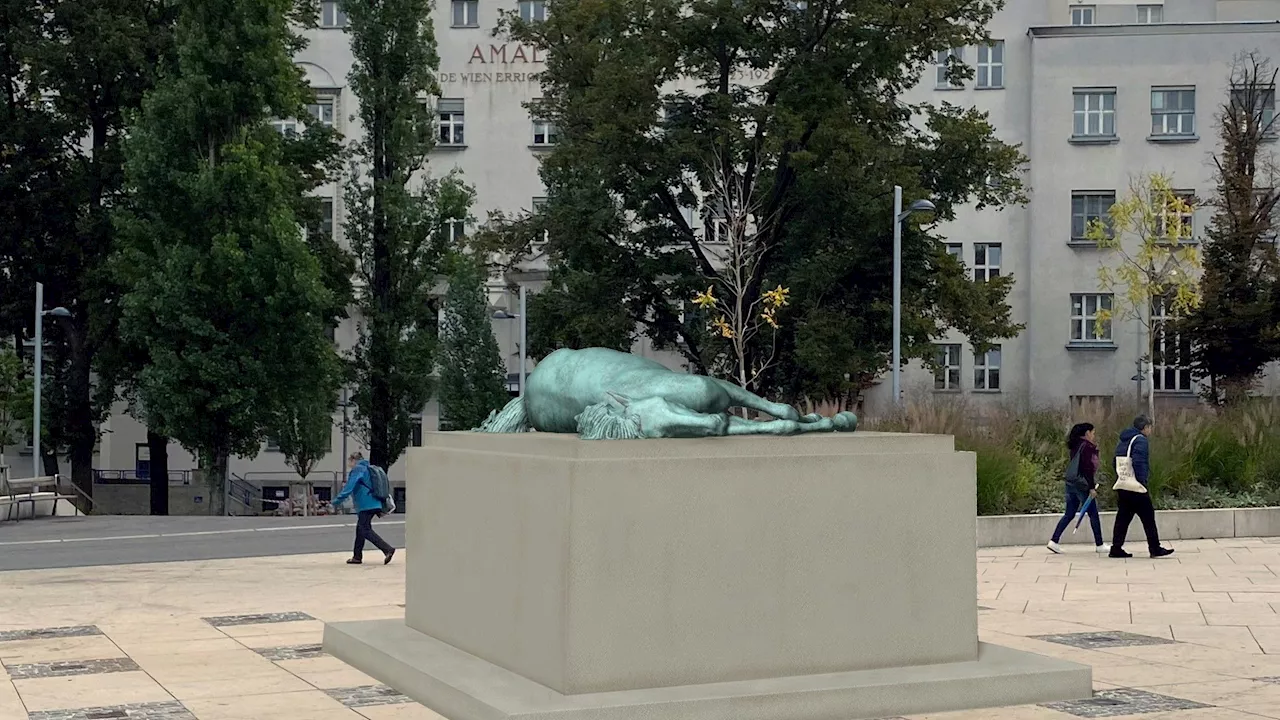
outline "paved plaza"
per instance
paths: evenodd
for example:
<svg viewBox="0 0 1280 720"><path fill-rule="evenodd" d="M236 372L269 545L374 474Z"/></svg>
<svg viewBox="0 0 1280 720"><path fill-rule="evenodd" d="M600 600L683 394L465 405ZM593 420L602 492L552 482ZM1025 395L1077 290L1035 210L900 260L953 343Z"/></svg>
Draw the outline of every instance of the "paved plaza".
<svg viewBox="0 0 1280 720"><path fill-rule="evenodd" d="M321 652L323 621L388 618L403 615L404 564L345 566L345 553L316 554L0 572L0 720L82 720L109 718L161 720L339 720L438 720L439 716ZM1040 548L1004 548L977 551L981 636L983 640L1092 665L1097 696L1082 702L917 716L947 720L1109 718L1216 720L1280 717L1280 539L1178 542L1176 555L1166 560L1112 560L1079 548L1057 557Z"/></svg>

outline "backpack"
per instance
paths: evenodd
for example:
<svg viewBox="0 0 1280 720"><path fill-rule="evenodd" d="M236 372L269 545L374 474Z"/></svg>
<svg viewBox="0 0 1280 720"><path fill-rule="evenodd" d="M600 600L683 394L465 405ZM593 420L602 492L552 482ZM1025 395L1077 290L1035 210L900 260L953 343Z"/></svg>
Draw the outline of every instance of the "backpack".
<svg viewBox="0 0 1280 720"><path fill-rule="evenodd" d="M393 513L396 507L392 495L389 479L384 470L378 466L370 465L369 470L370 490L373 497L381 502L384 514Z"/></svg>

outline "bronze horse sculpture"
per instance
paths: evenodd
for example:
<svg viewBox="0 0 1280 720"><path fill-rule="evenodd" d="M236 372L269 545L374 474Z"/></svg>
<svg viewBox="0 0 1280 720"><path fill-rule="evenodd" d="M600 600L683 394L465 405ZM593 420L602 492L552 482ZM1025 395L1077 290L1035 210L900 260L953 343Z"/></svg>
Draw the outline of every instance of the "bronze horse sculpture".
<svg viewBox="0 0 1280 720"><path fill-rule="evenodd" d="M547 356L527 377L524 395L491 414L477 431L491 433L543 432L579 434L583 439L683 438L738 435L789 435L812 432L847 432L856 429L857 417L849 411L828 418L813 414L802 416L791 406L771 402L730 382L705 376L676 372L650 359L603 348L589 348L580 350L560 349ZM774 420L752 420L729 414L737 406L770 415Z"/></svg>

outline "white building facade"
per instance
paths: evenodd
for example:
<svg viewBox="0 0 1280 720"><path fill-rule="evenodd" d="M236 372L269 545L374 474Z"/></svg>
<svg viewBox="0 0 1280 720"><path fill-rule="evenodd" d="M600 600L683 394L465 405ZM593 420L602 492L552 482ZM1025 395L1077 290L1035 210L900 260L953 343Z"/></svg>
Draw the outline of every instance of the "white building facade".
<svg viewBox="0 0 1280 720"><path fill-rule="evenodd" d="M1029 204L997 212L966 209L940 232L977 278L1012 274L1016 281L1010 298L1014 320L1027 328L992 352L976 358L963 336L945 337L938 344L945 366L938 374L915 365L903 374L907 393L959 393L981 401L1035 406L1091 398L1104 402L1136 402L1142 391L1134 379L1145 345L1140 323L1116 320L1108 333L1097 334L1091 317L1110 302L1096 280L1104 254L1080 241L1081 227L1127 193L1131 178L1157 171L1172 176L1176 188L1205 199L1213 194L1212 154L1217 146L1216 114L1227 96L1233 57L1252 49L1280 63L1280 0L1199 0L1131 1L1011 0L990 26L991 45L951 50L975 69L975 77L955 86L933 67L905 100L944 102L986 110L1003 141L1021 144L1030 161L1026 178ZM502 10L538 20L547 11L544 0L439 0L434 16L440 61L440 143L429 159L433 175L458 167L477 193L468 230L484 223L493 211L515 214L534 209L545 193L538 174L539 157L555 142L555 129L530 116L525 104L540 94L536 74L546 66L543 52L492 35ZM310 120L331 123L349 139L362 132L347 78L353 63L339 3L324 1L320 28L309 32L310 45L297 58L317 96ZM145 429L121 411L106 422L97 467L129 473L145 463ZM231 472L259 487L294 476L281 454L266 446L256 458L233 458ZM523 275L492 280L489 298L494 307L517 312L512 281L538 287L546 268L532 267ZM1185 369L1157 367L1158 391L1168 401L1194 402L1195 389ZM359 440L344 433L340 410L335 416L333 451L318 467L322 477L342 473L344 452L361 448ZM518 371L518 321L495 319L495 330L514 380ZM345 218L339 185L322 188L338 238ZM890 402L889 384L883 381L866 394L869 413ZM195 468L192 456L175 445L170 452L171 471ZM335 340L344 348L355 343L357 319L340 326ZM634 350L681 368L681 358L640 344ZM1195 238L1201 238L1211 212L1194 213ZM423 410L422 429L436 428L434 403ZM390 477L400 481L403 469L395 466Z"/></svg>

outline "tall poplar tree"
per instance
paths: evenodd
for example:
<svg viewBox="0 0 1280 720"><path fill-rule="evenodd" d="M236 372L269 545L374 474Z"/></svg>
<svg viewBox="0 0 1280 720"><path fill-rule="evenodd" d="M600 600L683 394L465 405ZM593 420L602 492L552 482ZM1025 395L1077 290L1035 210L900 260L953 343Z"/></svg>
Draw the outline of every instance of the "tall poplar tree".
<svg viewBox="0 0 1280 720"><path fill-rule="evenodd" d="M292 398L324 382L332 347L326 335L337 305L321 266L303 236L299 209L307 192L323 179L322 167L336 148L330 132L313 125L300 137L282 135L269 124L272 118L302 117L311 94L292 58L306 44L296 28L316 23L316 7L311 3L288 0L191 0L181 3L176 32L177 64L148 95L127 140L127 179L134 198L118 218L124 246L114 266L125 289L120 329L125 341L147 349L149 357L137 375L138 394L149 427L198 454L208 477L211 513L224 513L229 455L255 455L276 413Z"/></svg>
<svg viewBox="0 0 1280 720"><path fill-rule="evenodd" d="M493 330L492 319L485 291L485 267L469 258L458 258L454 271L450 274L442 327L439 396L441 430L469 430L480 426L492 411L501 409L510 398L506 388L506 369Z"/></svg>
<svg viewBox="0 0 1280 720"><path fill-rule="evenodd" d="M410 442L412 415L422 412L433 391L439 303L433 295L448 246L447 227L466 218L473 194L454 173L433 179L420 176L434 142L434 119L428 100L439 93L434 74L438 66L430 0L348 0L342 4L349 21L347 28L355 61L348 80L357 99L364 135L355 148L360 170L348 178L345 201L347 211L346 236L356 258L358 283L355 301L361 316L360 335L352 363L358 386L353 397L358 422L369 442L371 463L385 468L395 462Z"/></svg>

